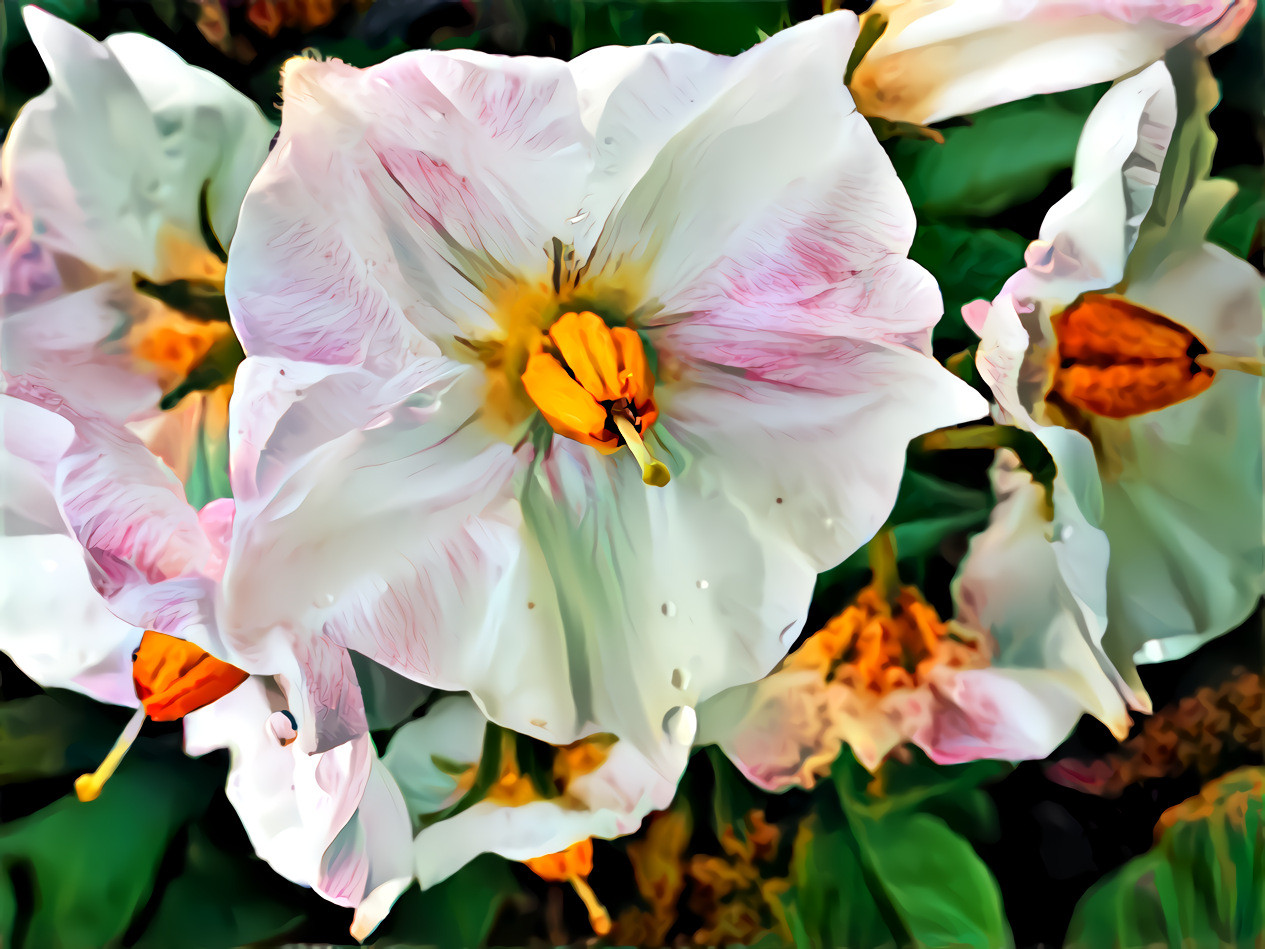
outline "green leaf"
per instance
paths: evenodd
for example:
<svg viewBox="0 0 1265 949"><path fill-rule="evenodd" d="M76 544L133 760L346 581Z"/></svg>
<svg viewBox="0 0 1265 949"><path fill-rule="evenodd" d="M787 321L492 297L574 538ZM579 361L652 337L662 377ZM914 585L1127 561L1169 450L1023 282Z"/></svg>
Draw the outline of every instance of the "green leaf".
<svg viewBox="0 0 1265 949"><path fill-rule="evenodd" d="M1059 172L1071 167L1083 123L1105 88L1101 85L999 105L971 116L967 125L943 129L944 144L928 140L895 139L887 145L894 165L920 215L986 217L1037 197Z"/></svg>
<svg viewBox="0 0 1265 949"><path fill-rule="evenodd" d="M1012 944L996 880L970 844L946 825L940 818L924 813L895 812L881 821L857 821L857 837L901 920L916 944L927 946L968 946L986 949Z"/></svg>
<svg viewBox="0 0 1265 949"><path fill-rule="evenodd" d="M967 946L985 949L1012 945L997 883L969 842L931 811L937 803L976 793L980 784L1007 769L1007 765L988 761L947 768L923 760L907 765L886 764L874 782L850 754L843 754L832 769L833 782L863 860L916 946Z"/></svg>
<svg viewBox="0 0 1265 949"><path fill-rule="evenodd" d="M456 815L471 807L483 799L501 774L502 759L507 738L513 734L493 723L486 724L480 757L472 785L464 795L448 807L434 814L420 815L421 822L426 826Z"/></svg>
<svg viewBox="0 0 1265 949"><path fill-rule="evenodd" d="M664 33L674 42L692 45L715 53L736 54L754 45L760 33L771 36L789 24L786 2L782 0L626 0L580 0L571 5L571 23L574 54L605 45L642 45L655 33Z"/></svg>
<svg viewBox="0 0 1265 949"><path fill-rule="evenodd" d="M962 319L961 307L975 299L993 299L1008 278L1024 267L1024 254L1028 239L1008 229L972 228L955 224L920 222L910 252L910 257L929 271L939 284L944 300L944 316L935 327L935 340L953 340L964 346L975 344L979 340Z"/></svg>
<svg viewBox="0 0 1265 949"><path fill-rule="evenodd" d="M162 889L150 922L135 945L135 949L221 949L228 946L240 946L279 936L294 928L304 917L285 904L280 896L286 893L283 881L270 868L253 856L235 860L212 843L205 831L196 826L190 831L181 873Z"/></svg>
<svg viewBox="0 0 1265 949"><path fill-rule="evenodd" d="M108 751L118 734L119 727L110 716L101 715L102 707L82 696L59 691L0 703L0 784L4 784L57 776L94 769Z"/></svg>
<svg viewBox="0 0 1265 949"><path fill-rule="evenodd" d="M492 854L484 854L466 865L450 878L423 891L414 887L402 896L375 936L374 947L433 946L442 949L459 949L483 945L498 914L508 898L518 892L518 886L505 860Z"/></svg>
<svg viewBox="0 0 1265 949"><path fill-rule="evenodd" d="M793 887L782 897L787 919L798 949L822 946L843 946L870 949L896 945L904 940L898 923L886 919L875 894L863 865L857 842L845 826L833 826L821 816L814 816L805 821L795 842L789 876ZM892 908L885 907L890 917Z"/></svg>
<svg viewBox="0 0 1265 949"><path fill-rule="evenodd" d="M1265 227L1265 170L1257 166L1241 166L1224 171L1218 176L1233 180L1239 187L1238 192L1221 211L1209 230L1208 239L1245 259L1262 246L1262 232Z"/></svg>
<svg viewBox="0 0 1265 949"><path fill-rule="evenodd" d="M149 898L167 846L180 829L206 806L214 787L203 764L185 760L147 761L135 751L123 763L95 802L82 803L70 795L0 830L0 944L17 949L101 949L116 944Z"/></svg>
<svg viewBox="0 0 1265 949"><path fill-rule="evenodd" d="M1164 830L1154 849L1132 860L1093 887L1075 909L1065 945L1079 949L1112 949L1139 946L1167 946L1179 949L1190 946L1257 946L1265 944L1265 768L1241 768L1218 780L1193 801L1188 816Z"/></svg>
<svg viewBox="0 0 1265 949"><path fill-rule="evenodd" d="M720 748L712 745L706 747L704 752L713 771L712 808L713 830L718 837L726 827L731 827L738 838L746 840L746 817L753 810L763 810L764 802L759 791L741 775Z"/></svg>

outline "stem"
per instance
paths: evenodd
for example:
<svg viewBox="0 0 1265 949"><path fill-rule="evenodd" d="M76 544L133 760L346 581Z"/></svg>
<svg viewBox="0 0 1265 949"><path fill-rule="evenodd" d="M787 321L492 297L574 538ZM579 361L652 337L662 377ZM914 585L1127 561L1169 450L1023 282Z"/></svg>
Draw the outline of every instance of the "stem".
<svg viewBox="0 0 1265 949"><path fill-rule="evenodd" d="M887 603L896 603L900 590L900 581L897 563L897 553L892 530L884 527L867 545L867 551L872 572L872 582Z"/></svg>

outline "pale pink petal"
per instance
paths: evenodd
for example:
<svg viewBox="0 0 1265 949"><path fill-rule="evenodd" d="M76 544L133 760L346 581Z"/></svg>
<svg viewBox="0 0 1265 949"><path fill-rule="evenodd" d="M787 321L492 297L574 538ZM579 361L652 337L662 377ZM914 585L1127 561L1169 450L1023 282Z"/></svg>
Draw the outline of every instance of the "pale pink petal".
<svg viewBox="0 0 1265 949"><path fill-rule="evenodd" d="M879 0L866 15L886 18L887 28L854 71L850 88L864 114L925 125L1013 100L1115 80L1163 57L1168 49L1194 36L1208 53L1234 38L1252 12L1254 0L998 0Z"/></svg>

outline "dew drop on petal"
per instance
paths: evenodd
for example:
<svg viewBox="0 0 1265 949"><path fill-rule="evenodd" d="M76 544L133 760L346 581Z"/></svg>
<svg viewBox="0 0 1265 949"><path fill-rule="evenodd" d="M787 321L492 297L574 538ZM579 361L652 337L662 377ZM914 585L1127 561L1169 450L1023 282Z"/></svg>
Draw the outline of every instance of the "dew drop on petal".
<svg viewBox="0 0 1265 949"><path fill-rule="evenodd" d="M675 668L672 673L671 679L671 683L673 687L679 690L687 689L690 679L689 672L681 668Z"/></svg>
<svg viewBox="0 0 1265 949"><path fill-rule="evenodd" d="M1073 529L1072 525L1065 525L1060 529L1059 538L1062 542L1068 542L1073 535Z"/></svg>
<svg viewBox="0 0 1265 949"><path fill-rule="evenodd" d="M703 590L708 589L709 585L708 581L704 579L699 579L696 584L698 589Z"/></svg>
<svg viewBox="0 0 1265 949"><path fill-rule="evenodd" d="M670 618L675 616L677 611L676 605L673 602L669 601L661 604L661 611L663 615Z"/></svg>
<svg viewBox="0 0 1265 949"><path fill-rule="evenodd" d="M688 745L692 743L697 729L697 716L695 710L689 706L677 706L670 710L665 720L665 730L671 740L680 745Z"/></svg>

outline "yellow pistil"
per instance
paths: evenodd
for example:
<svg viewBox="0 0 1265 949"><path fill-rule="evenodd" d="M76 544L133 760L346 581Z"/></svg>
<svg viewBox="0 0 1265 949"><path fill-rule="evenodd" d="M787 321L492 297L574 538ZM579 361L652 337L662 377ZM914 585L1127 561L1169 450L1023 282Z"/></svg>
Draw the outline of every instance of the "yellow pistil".
<svg viewBox="0 0 1265 949"><path fill-rule="evenodd" d="M1209 352L1197 356L1195 360L1201 367L1213 371L1236 371L1258 376L1265 375L1265 364L1262 360L1249 357L1232 356Z"/></svg>
<svg viewBox="0 0 1265 949"><path fill-rule="evenodd" d="M662 487L670 482L670 473L666 466L655 458L640 436L632 420L622 413L612 413L612 419L625 443L641 467L643 482L648 485Z"/></svg>
<svg viewBox="0 0 1265 949"><path fill-rule="evenodd" d="M249 674L234 666L216 659L187 641L150 630L146 631L133 657L133 683L141 705L97 770L76 779L75 789L80 802L94 801L137 737L146 717L159 721L175 720L226 695L246 680Z"/></svg>
<svg viewBox="0 0 1265 949"><path fill-rule="evenodd" d="M144 706L138 708L106 757L96 771L82 775L76 779L74 786L78 799L82 802L88 802L96 799L107 781L113 774L137 736L146 717Z"/></svg>

